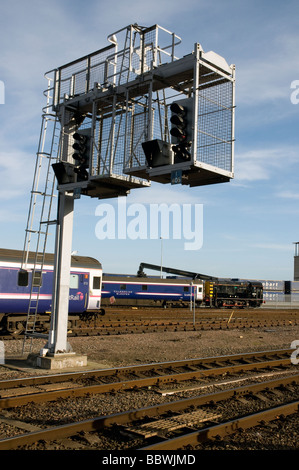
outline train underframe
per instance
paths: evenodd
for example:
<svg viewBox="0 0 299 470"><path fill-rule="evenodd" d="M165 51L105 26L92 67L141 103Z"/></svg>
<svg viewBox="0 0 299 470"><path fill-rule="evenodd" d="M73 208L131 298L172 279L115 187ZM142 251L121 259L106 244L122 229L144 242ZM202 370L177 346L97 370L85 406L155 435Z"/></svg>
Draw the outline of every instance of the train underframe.
<svg viewBox="0 0 299 470"><path fill-rule="evenodd" d="M156 300L128 299L117 299L112 303L107 297L102 300L102 305L106 307L145 307L168 308L185 308L190 306L190 301L182 300L166 300L162 299L160 300ZM202 301L196 301L196 306L202 306Z"/></svg>
<svg viewBox="0 0 299 470"><path fill-rule="evenodd" d="M27 314L18 313L20 314L0 314L0 332L4 334L17 335L24 334L26 327ZM70 330L74 328L83 322L88 323L92 321L96 321L98 317L105 315L105 309L101 309L96 311L88 311L81 314L69 314L68 319L68 329ZM50 322L51 318L49 313L45 313L36 315L35 331L41 333L47 333L50 328Z"/></svg>
<svg viewBox="0 0 299 470"><path fill-rule="evenodd" d="M214 298L216 299L212 299L212 303L209 298L205 302L206 305L211 307L220 308L258 308L262 304L262 300L248 299L242 299L222 298Z"/></svg>
<svg viewBox="0 0 299 470"><path fill-rule="evenodd" d="M219 308L257 308L261 306L262 301L257 299L229 298L211 298L207 297L202 301L196 302L196 307ZM0 314L0 333L15 335L23 334L25 332L27 315L24 313L16 313L12 314ZM102 302L103 307L111 307L116 308L137 306L142 307L171 308L188 308L191 302L185 301L159 301L141 302L128 302L128 298L123 302L119 299L113 305L108 302ZM88 311L78 314L69 314L68 321L68 329L71 330L83 324L90 325L100 317L105 315L105 308L94 311ZM36 315L36 321L35 328L36 332L44 333L49 331L50 325L50 312Z"/></svg>

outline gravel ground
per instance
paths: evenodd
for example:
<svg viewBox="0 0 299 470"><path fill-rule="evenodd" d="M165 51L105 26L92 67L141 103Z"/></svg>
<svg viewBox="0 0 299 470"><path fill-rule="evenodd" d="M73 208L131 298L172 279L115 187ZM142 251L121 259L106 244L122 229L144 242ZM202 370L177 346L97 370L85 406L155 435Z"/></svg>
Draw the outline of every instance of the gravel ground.
<svg viewBox="0 0 299 470"><path fill-rule="evenodd" d="M69 343L75 353L87 355L89 368L106 368L143 363L158 362L200 357L205 357L255 351L290 348L292 342L299 339L299 326L294 326L286 327L246 329L196 331L192 332L159 332L140 334L128 334L112 336L69 337ZM21 357L23 340L5 341L5 360L9 366L12 359ZM45 345L45 340L35 339L33 345L32 352L38 352ZM0 366L0 380L4 379L3 375L7 375L8 369ZM24 368L24 374L38 373L39 369ZM46 370L40 370L42 374Z"/></svg>
<svg viewBox="0 0 299 470"><path fill-rule="evenodd" d="M297 327L288 329L283 328L267 331L266 329L252 330L211 331L195 332L166 332L131 335L124 335L109 337L71 338L70 342L75 352L87 354L89 360L100 361L109 367L150 362L160 362L172 360L180 360L189 358L215 356L241 352L282 348L289 348L293 340L299 339L299 331Z"/></svg>
<svg viewBox="0 0 299 470"><path fill-rule="evenodd" d="M97 336L68 338L75 353L88 355L88 368L106 368L153 362L159 362L199 357L205 357L255 351L290 348L293 341L299 339L299 330L297 326L232 330L215 330L191 332L161 332L112 336ZM78 414L82 420L97 415L123 411L156 403L157 395L141 392L131 393L130 399L127 394L121 394L98 396L72 401L71 407L65 403L63 414L57 404L44 404L41 409L32 404L11 413L16 419L26 419L37 426L54 425L63 418L64 423L75 418ZM238 431L233 438L224 439L216 443L208 443L201 446L201 450L260 450L298 449L298 416L286 418L284 422L279 421L268 427L261 427L250 430L244 434ZM7 365L0 366L0 381L16 376L24 376L57 372L31 368L23 361L18 363L15 359L20 358L22 347L22 340L11 340L5 342L5 357ZM102 438L100 448L107 450L113 450L124 448L125 442L117 442L112 435L110 439ZM33 352L38 352L44 345L44 340L35 340L33 347ZM0 428L0 434L8 436L11 432L3 422ZM168 396L160 399L167 402L179 398ZM42 410L42 418L38 415Z"/></svg>
<svg viewBox="0 0 299 470"><path fill-rule="evenodd" d="M236 450L259 451L263 450L274 451L298 450L298 441L299 437L298 426L298 415L292 415L280 420L274 421L265 425L258 426L251 429L246 430L246 432L239 430L233 435L220 440L215 443L211 442L206 442L199 448L197 450Z"/></svg>

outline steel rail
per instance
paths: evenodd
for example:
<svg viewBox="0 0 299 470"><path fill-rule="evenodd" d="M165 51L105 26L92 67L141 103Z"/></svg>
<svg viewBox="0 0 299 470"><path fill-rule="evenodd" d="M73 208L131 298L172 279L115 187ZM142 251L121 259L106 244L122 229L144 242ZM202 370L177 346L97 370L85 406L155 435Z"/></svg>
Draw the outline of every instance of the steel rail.
<svg viewBox="0 0 299 470"><path fill-rule="evenodd" d="M216 438L217 437L223 438L236 432L241 429L243 430L254 427L262 423L272 421L281 417L297 413L299 410L299 401L295 401L295 402L279 406L243 417L232 420L197 431L185 434L181 436L138 449L147 451L158 450L174 450L181 449L187 446L193 446L195 447L202 443Z"/></svg>
<svg viewBox="0 0 299 470"><path fill-rule="evenodd" d="M275 311L261 310L249 311L238 310L232 319L228 319L229 315L219 309L216 311L209 311L209 309L199 309L195 324L190 319L190 312L186 308L178 309L172 309L169 313L160 308L142 308L138 307L138 317L132 313L131 309L120 307L107 307L108 313L104 318L100 317L96 319L88 318L82 321L80 318L74 319L74 323L71 327L72 331L68 336L76 336L110 334L142 333L163 328L167 331L195 331L202 330L267 327L276 327L288 325L297 326L298 309L293 312L289 310L287 316L285 311L279 314ZM11 333L11 336L1 336L1 339L18 338L23 335L21 330L15 334ZM116 310L120 317L124 316L126 317L115 320L115 315L108 311L111 310ZM148 316L147 311L150 311L150 319ZM174 317L179 314L179 319Z"/></svg>
<svg viewBox="0 0 299 470"><path fill-rule="evenodd" d="M103 322L99 325L90 326L82 325L75 325L71 328L72 332L68 336L101 335L132 334L138 334L155 331L195 331L226 330L267 327L270 328L289 326L291 321L292 326L297 326L297 320L281 319L254 318L250 319L235 318L230 321L227 319L220 320L210 319L197 319L196 322L182 320L178 321L163 321L147 323L143 321L141 325L136 324L134 321L131 323L127 321L115 322Z"/></svg>
<svg viewBox="0 0 299 470"><path fill-rule="evenodd" d="M290 356L282 358L269 360L260 362L249 362L249 358L264 357L266 353L258 353L257 356L248 353L244 355L228 356L223 356L220 358L207 358L206 362L199 365L218 363L216 368L199 369L186 372L176 372L150 377L144 377L136 378L103 384L77 386L73 388L45 391L37 390L26 395L24 389L24 385L37 385L51 380L51 376L45 377L38 377L26 379L18 379L19 385L23 385L18 396L3 396L0 400L0 409L22 406L32 402L38 403L52 401L60 398L81 397L87 394L98 394L151 386L158 386L165 383L178 382L204 377L216 376L229 373L231 374L254 369L265 369L271 367L279 367L291 365ZM152 371L158 374L162 364L166 368L193 367L196 363L195 359L190 361L177 361L169 363L159 363L158 366L154 364L141 365L136 367L126 367L114 370L114 377L119 374ZM72 379L76 378L89 377L95 375L94 371L86 373L77 373L63 374L64 378ZM247 358L247 363L222 366L218 364L220 360L226 361L230 357L230 361L243 359ZM54 382L62 381L60 375L52 376ZM107 373L111 373L113 369L102 370L97 373L103 372L103 376ZM10 381L6 381L2 382L2 389L7 385Z"/></svg>
<svg viewBox="0 0 299 470"><path fill-rule="evenodd" d="M8 388L29 386L33 385L65 381L68 380L75 380L92 377L98 377L124 375L132 373L140 373L148 371L158 371L161 369L187 367L193 366L196 367L222 362L245 361L245 362L261 358L268 359L274 356L286 357L290 359L294 349L289 349L268 350L256 351L244 353L240 353L229 355L201 357L165 362L157 362L144 364L103 369L96 369L88 371L72 372L36 376L32 377L19 378L0 381L0 390Z"/></svg>
<svg viewBox="0 0 299 470"><path fill-rule="evenodd" d="M69 336L99 335L107 334L108 335L132 333L138 334L147 331L154 331L158 330L167 331L181 331L220 330L243 329L247 328L272 327L277 327L289 325L289 320L237 320L229 322L227 321L198 321L194 324L191 322L166 323L166 322L147 324L138 325L134 324L130 325L126 324L114 326L108 324L99 326L89 327L84 325L80 326L71 327L72 332Z"/></svg>
<svg viewBox="0 0 299 470"><path fill-rule="evenodd" d="M193 407L198 407L206 404L219 402L240 396L257 393L263 390L269 390L292 383L299 384L299 374L295 375L252 385L247 385L233 389L229 389L214 393L180 400L172 402L143 408L136 410L132 410L85 420L79 422L52 427L50 428L0 440L0 450L9 450L35 443L41 440L49 441L62 439L74 435L79 432L89 432L100 431L112 425L121 425L128 424L146 417L152 418L168 412L182 412ZM235 422L239 422L244 418L238 418ZM198 434L198 432L189 434ZM298 401L297 405L296 412L298 408Z"/></svg>

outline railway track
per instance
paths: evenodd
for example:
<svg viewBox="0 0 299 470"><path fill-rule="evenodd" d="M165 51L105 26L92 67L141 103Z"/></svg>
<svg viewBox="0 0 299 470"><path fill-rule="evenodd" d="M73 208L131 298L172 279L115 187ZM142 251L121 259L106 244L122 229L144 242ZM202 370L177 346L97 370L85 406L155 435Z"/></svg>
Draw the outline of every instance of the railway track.
<svg viewBox="0 0 299 470"><path fill-rule="evenodd" d="M285 419L286 416L298 414L299 408L299 399L292 402L277 406L271 406L261 411L225 421L219 424L209 426L196 431L185 430L181 436L166 439L142 448L140 450L174 450L188 448L197 449L201 444L214 439L222 439L238 432L243 432L248 429L268 423L278 419ZM206 421L212 421L220 416L213 416L206 415ZM264 396L260 393L265 390L260 389L258 392L259 397ZM272 383L267 383L266 387L272 388ZM279 382L279 388L283 385Z"/></svg>
<svg viewBox="0 0 299 470"><path fill-rule="evenodd" d="M126 442L126 448L145 450L157 450L196 449L204 442L222 438L249 428L298 413L299 399L299 374L257 384L244 386L162 404L99 417L63 425L38 430L14 437L0 440L0 450L7 450L22 448L45 448L45 443L49 443L50 449L54 442L55 448L67 449L74 448L96 449L100 444L101 440L99 435L105 433ZM228 410L229 420L223 412L223 408ZM242 407L236 407L236 402L240 402ZM284 394L285 389L289 394Z"/></svg>
<svg viewBox="0 0 299 470"><path fill-rule="evenodd" d="M28 446L42 446L41 441L51 448L51 441L55 440L55 446L59 448L96 448L103 445L102 438L111 439L134 449L176 449L188 446L194 448L207 440L213 439L217 436L224 436L240 427L244 429L253 426L261 420L271 420L276 416L291 414L298 412L299 375L290 360L291 350L279 350L172 362L168 363L144 364L139 366L95 371L34 377L0 382L0 424L15 425L24 434L0 440L0 449L28 448ZM45 425L36 427L36 421L30 422L32 414L30 406L38 407L47 402L54 402L57 407L82 399L87 400L102 393L122 396L129 393L131 397L139 393L139 386L144 394L155 395L157 402L154 406L146 406L93 418L40 429ZM18 418L18 411L22 417L27 407L30 417L21 422ZM197 395L177 400L177 394L191 394ZM236 403L243 407L235 417ZM223 410L231 410L229 417ZM257 413L268 412L265 416ZM173 400L165 403L165 398ZM250 402L250 414L247 410Z"/></svg>
<svg viewBox="0 0 299 470"><path fill-rule="evenodd" d="M261 310L226 310L222 311L216 310L198 309L194 317L192 313L187 309L172 309L168 311L164 309L146 309L136 310L119 308L114 313L110 311L106 316L87 320L73 320L69 322L68 336L72 337L81 336L133 334L137 334L160 331L172 332L175 331L196 331L256 328L295 327L299 325L299 311L293 311L272 312ZM1 335L0 339L5 340L23 338L23 330L20 328L10 334ZM40 333L47 333L42 328Z"/></svg>
<svg viewBox="0 0 299 470"><path fill-rule="evenodd" d="M31 402L46 402L64 398L84 396L88 394L95 394L135 389L145 387L160 387L166 384L178 384L183 382L201 380L208 377L214 377L226 375L231 376L256 370L265 370L273 368L287 368L292 367L290 358L293 350L286 349L275 351L267 351L206 358L191 359L161 363L155 363L115 368L94 370L86 372L75 372L0 381L0 410L24 405Z"/></svg>
<svg viewBox="0 0 299 470"><path fill-rule="evenodd" d="M95 326L91 324L87 325L83 323L80 327L69 329L69 336L88 335L109 335L120 334L143 333L158 331L193 331L216 330L255 328L267 327L269 328L285 326L295 326L299 325L299 316L291 319L285 318L235 318L228 314L226 318L213 318L205 319L197 318L195 321L191 320L151 320L147 319L133 320L105 320Z"/></svg>

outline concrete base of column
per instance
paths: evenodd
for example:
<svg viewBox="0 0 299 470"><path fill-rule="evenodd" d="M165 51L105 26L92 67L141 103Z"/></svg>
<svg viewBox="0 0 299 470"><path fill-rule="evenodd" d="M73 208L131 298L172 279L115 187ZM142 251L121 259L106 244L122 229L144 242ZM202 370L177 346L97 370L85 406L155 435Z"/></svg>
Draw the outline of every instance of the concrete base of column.
<svg viewBox="0 0 299 470"><path fill-rule="evenodd" d="M77 354L72 352L70 353L64 353L54 354L48 353L45 355L36 355L32 354L28 356L27 360L32 366L40 368L54 370L61 369L78 368L87 366L87 356Z"/></svg>

